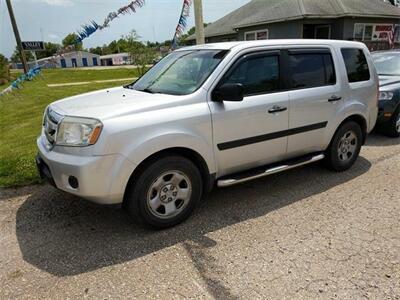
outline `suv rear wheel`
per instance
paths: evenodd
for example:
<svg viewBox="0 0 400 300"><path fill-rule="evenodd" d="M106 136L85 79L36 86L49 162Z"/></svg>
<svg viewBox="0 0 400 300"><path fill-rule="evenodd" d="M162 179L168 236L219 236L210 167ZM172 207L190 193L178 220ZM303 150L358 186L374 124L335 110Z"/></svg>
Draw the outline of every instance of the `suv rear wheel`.
<svg viewBox="0 0 400 300"><path fill-rule="evenodd" d="M160 159L152 163L145 169L128 189L125 199L125 207L134 220L142 224L158 228L165 228L170 227L182 222L189 217L201 198L202 192L202 177L197 167L189 160L183 157L175 156L169 156Z"/></svg>
<svg viewBox="0 0 400 300"><path fill-rule="evenodd" d="M326 152L326 157L325 161L327 166L331 169L339 172L344 171L352 167L359 155L361 149L362 141L362 132L361 128L357 123L352 121L348 121L340 126L333 138L329 147Z"/></svg>

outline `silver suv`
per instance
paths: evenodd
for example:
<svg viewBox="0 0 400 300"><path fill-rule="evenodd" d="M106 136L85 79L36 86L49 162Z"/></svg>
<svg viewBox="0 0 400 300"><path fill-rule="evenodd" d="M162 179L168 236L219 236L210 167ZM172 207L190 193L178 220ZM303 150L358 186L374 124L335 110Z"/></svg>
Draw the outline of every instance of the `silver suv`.
<svg viewBox="0 0 400 300"><path fill-rule="evenodd" d="M215 185L226 187L321 160L334 171L344 171L353 165L368 134L375 125L377 117L378 79L369 52L363 43L325 40L271 40L267 41L222 43L183 48L168 55L134 83L127 86L94 92L69 98L50 104L45 111L42 134L37 141L39 152L36 161L41 175L46 178L57 188L101 204L121 203L135 220L154 227L163 228L178 224L190 215L202 197Z"/></svg>

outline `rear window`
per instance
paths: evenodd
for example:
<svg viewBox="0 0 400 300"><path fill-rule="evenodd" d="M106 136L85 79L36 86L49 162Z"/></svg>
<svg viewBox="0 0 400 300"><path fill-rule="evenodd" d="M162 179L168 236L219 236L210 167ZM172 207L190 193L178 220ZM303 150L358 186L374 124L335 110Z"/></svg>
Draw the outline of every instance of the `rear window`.
<svg viewBox="0 0 400 300"><path fill-rule="evenodd" d="M330 53L319 53L315 52L309 53L290 54L289 56L290 84L291 88L296 89L317 87L321 86L332 85L336 83L336 76L332 58Z"/></svg>
<svg viewBox="0 0 400 300"><path fill-rule="evenodd" d="M370 74L368 64L365 56L363 50L359 49L351 48L346 48L341 50L344 60L347 72L349 82L351 83L364 81L368 81L370 78Z"/></svg>

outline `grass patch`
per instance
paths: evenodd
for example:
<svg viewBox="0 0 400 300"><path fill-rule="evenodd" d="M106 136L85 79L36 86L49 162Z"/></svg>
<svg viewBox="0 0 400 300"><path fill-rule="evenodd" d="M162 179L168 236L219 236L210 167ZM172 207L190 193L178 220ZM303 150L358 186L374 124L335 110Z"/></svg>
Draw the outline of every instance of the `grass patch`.
<svg viewBox="0 0 400 300"><path fill-rule="evenodd" d="M10 187L38 183L40 180L37 173L34 158L37 152L36 143L36 138L40 134L43 111L48 104L59 99L95 90L118 86L131 82L133 80L127 80L127 82L119 82L97 83L85 85L57 87L47 87L47 84L56 83L60 83L127 78L133 78L138 76L135 69L84 70L75 69L73 70L55 69L53 70L44 70L41 75L36 78L31 82L26 82L21 90L15 91L13 93L0 97L0 187ZM2 85L0 91L8 86Z"/></svg>

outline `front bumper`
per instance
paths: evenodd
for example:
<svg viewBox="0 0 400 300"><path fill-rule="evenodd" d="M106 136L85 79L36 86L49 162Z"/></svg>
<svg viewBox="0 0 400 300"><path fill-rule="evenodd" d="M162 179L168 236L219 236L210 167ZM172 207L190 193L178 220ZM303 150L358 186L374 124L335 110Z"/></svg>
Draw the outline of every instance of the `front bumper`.
<svg viewBox="0 0 400 300"><path fill-rule="evenodd" d="M396 97L395 97L391 100L383 100L379 101L379 105L378 118L377 123L380 124L386 123L391 121L394 113L395 113L400 104L400 100Z"/></svg>
<svg viewBox="0 0 400 300"><path fill-rule="evenodd" d="M119 154L99 156L87 156L67 153L61 153L47 148L45 138L42 136L37 139L37 144L39 151L36 161L40 175L54 186L59 189L99 204L116 204L122 202L126 186L132 173L136 166L125 157ZM70 182L72 177L76 179L78 183L77 187Z"/></svg>

